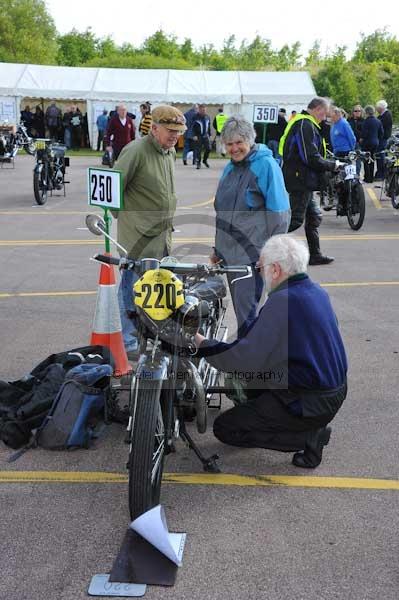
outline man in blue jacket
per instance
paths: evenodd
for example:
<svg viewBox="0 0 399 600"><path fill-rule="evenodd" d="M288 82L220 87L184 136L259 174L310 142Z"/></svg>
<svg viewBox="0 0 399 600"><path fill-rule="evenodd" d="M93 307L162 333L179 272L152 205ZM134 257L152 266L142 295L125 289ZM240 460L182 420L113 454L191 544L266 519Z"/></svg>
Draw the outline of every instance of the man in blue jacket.
<svg viewBox="0 0 399 600"><path fill-rule="evenodd" d="M198 351L211 365L225 373L226 380L244 382L248 400L221 414L214 422L214 434L222 442L235 446L264 448L286 452L294 452L293 465L305 468L315 468L320 464L324 448L329 442L331 430L327 425L335 416L346 396L347 360L337 321L327 293L310 279L306 273L309 255L306 245L287 235L278 235L269 239L262 250L259 265L269 297L246 335L232 343L223 343L216 340L207 340L200 334L195 335Z"/></svg>
<svg viewBox="0 0 399 600"><path fill-rule="evenodd" d="M335 106L330 109L330 113L332 122L331 132L330 134L333 152L338 157L346 156L349 152L355 149L356 143L356 138L351 126L343 116L340 108Z"/></svg>

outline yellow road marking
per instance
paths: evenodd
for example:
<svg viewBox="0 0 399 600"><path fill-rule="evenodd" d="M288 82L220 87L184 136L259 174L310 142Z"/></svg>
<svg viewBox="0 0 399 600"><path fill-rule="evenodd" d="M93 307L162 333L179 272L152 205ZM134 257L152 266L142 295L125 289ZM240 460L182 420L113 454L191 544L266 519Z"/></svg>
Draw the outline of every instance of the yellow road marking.
<svg viewBox="0 0 399 600"><path fill-rule="evenodd" d="M373 188L367 187L367 191L374 205L377 210L381 210L383 208Z"/></svg>
<svg viewBox="0 0 399 600"><path fill-rule="evenodd" d="M38 292L0 292L0 299L20 297L63 297L84 296L88 296L96 294L97 290L88 290L86 291L58 291L52 292L48 291ZM326 288L335 287L364 287L395 286L399 286L399 281L372 281L368 282L340 282L320 283L319 285Z"/></svg>
<svg viewBox="0 0 399 600"><path fill-rule="evenodd" d="M274 486L289 487L329 488L399 490L399 480L344 477L269 475L248 476L232 474L178 473L164 473L163 482L188 485L214 485L252 487L270 487ZM128 479L127 475L121 473L101 472L24 471L1 471L0 476L0 483L127 483Z"/></svg>
<svg viewBox="0 0 399 600"><path fill-rule="evenodd" d="M189 209L201 207L209 205L213 203L215 199L214 195L213 197L205 201L203 201L198 203L194 203L190 205L187 206L177 205L177 209Z"/></svg>

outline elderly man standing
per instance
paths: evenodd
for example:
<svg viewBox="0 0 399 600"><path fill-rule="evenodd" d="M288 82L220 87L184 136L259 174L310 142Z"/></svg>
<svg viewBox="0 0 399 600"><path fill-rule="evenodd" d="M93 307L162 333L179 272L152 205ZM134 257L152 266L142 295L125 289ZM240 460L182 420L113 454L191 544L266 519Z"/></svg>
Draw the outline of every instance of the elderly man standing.
<svg viewBox="0 0 399 600"><path fill-rule="evenodd" d="M172 238L172 223L177 201L175 192L174 173L176 153L174 148L179 137L186 129L184 115L177 109L171 106L161 105L153 110L151 130L148 135L124 147L114 168L122 172L124 192L124 209L114 214L118 221L118 241L128 252L129 257L136 260L146 257L159 259L170 253ZM127 352L135 352L138 348L135 317L135 309L132 289L137 277L133 271L122 270L118 296L121 315L123 338Z"/></svg>
<svg viewBox="0 0 399 600"><path fill-rule="evenodd" d="M292 463L297 467L314 468L320 464L324 448L329 442L331 430L327 425L334 417L345 399L347 391L346 379L347 361L343 342L338 327L337 321L327 293L306 274L309 252L303 243L287 235L277 235L267 241L261 253L260 268L269 297L246 336L231 343L207 340L198 333L195 340L200 352L211 365L233 377L246 383L247 400L222 414L214 421L214 435L224 443L237 446L265 448L285 452L295 452Z"/></svg>
<svg viewBox="0 0 399 600"><path fill-rule="evenodd" d="M240 334L256 315L256 309L262 293L262 279L255 269L261 249L266 240L273 235L286 232L289 224L290 210L288 198L281 171L270 150L264 144L255 144L255 132L253 124L240 115L229 118L225 123L221 133L222 141L231 160L225 167L215 195L216 225L215 247L211 257L212 262L222 261L228 265L246 264L252 267L253 277L249 279L240 279L233 275L227 276Z"/></svg>
<svg viewBox="0 0 399 600"><path fill-rule="evenodd" d="M323 172L336 170L340 162L326 159L326 148L321 129L321 122L326 119L330 104L326 98L315 97L304 111L290 120L280 141L279 153L283 158L283 171L286 187L289 194L292 213L289 231L296 231L305 221L305 231L310 253L309 265L324 265L330 263L335 259L321 254L318 228L322 221L321 211L313 197L313 192L321 189L323 183L322 178Z"/></svg>
<svg viewBox="0 0 399 600"><path fill-rule="evenodd" d="M104 136L104 142L106 145L106 150L113 153L113 160L117 160L122 149L128 144L135 139L135 127L132 119L127 115L127 108L125 104L121 104L117 106L117 114L114 114L109 121L106 132Z"/></svg>
<svg viewBox="0 0 399 600"><path fill-rule="evenodd" d="M393 122L391 113L388 109L388 105L385 100L381 100L376 103L376 110L378 114L378 118L382 124L384 133L382 142L381 142L377 152L381 152L386 149L388 141L392 134L392 128ZM377 168L376 173L374 177L375 180L382 180L384 177L384 155L377 156Z"/></svg>

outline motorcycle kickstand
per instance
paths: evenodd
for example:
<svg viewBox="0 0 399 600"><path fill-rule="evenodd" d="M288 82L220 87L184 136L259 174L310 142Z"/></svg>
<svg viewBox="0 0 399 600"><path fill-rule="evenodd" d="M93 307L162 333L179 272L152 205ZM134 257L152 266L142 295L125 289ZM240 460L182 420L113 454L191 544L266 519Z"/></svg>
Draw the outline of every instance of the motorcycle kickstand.
<svg viewBox="0 0 399 600"><path fill-rule="evenodd" d="M203 466L204 472L217 473L222 473L216 462L220 458L216 453L208 458L205 458L187 431L185 427L184 421L183 420L180 430L180 436L183 440L187 442L189 448L193 450L198 458L201 462Z"/></svg>

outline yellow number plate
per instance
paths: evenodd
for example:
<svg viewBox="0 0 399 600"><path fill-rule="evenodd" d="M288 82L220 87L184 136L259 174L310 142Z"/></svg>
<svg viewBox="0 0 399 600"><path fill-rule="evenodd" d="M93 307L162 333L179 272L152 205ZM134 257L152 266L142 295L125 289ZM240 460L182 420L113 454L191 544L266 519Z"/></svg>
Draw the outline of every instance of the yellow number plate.
<svg viewBox="0 0 399 600"><path fill-rule="evenodd" d="M134 284L135 304L141 307L153 320L163 320L170 316L175 310L184 304L184 294L182 281L178 279L174 273L166 269L160 269L158 270L149 270Z"/></svg>
<svg viewBox="0 0 399 600"><path fill-rule="evenodd" d="M37 149L41 150L45 149L46 145L46 142L42 140L37 140L35 143Z"/></svg>
<svg viewBox="0 0 399 600"><path fill-rule="evenodd" d="M399 167L399 159L396 159L394 165L395 167Z"/></svg>

